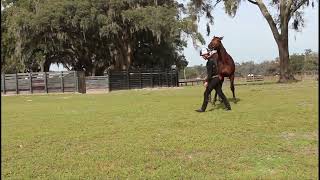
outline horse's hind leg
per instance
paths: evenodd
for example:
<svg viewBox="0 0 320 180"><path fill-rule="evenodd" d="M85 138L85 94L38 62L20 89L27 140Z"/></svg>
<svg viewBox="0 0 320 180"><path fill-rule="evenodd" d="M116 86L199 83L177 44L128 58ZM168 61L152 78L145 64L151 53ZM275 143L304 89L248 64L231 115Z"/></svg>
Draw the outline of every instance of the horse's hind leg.
<svg viewBox="0 0 320 180"><path fill-rule="evenodd" d="M215 91L214 99L213 100L212 104L215 105L217 98L217 92ZM220 81L221 83L221 89L224 81L224 78ZM222 102L222 100L219 96L219 101Z"/></svg>
<svg viewBox="0 0 320 180"><path fill-rule="evenodd" d="M230 78L230 88L232 92L233 95L233 99L236 104L235 90L234 85L234 75L231 75Z"/></svg>

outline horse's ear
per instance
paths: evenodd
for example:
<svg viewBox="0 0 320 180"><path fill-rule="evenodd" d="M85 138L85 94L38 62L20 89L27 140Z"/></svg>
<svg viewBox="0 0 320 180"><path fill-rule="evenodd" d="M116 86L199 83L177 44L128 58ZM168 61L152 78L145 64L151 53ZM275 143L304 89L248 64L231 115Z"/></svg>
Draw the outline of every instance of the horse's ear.
<svg viewBox="0 0 320 180"><path fill-rule="evenodd" d="M222 40L224 36L223 36L218 39Z"/></svg>

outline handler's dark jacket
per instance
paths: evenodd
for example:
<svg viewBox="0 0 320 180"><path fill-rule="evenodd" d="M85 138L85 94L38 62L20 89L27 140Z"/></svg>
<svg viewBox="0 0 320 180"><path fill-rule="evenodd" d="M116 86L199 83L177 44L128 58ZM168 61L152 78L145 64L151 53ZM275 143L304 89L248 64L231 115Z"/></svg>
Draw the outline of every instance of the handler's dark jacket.
<svg viewBox="0 0 320 180"><path fill-rule="evenodd" d="M204 80L207 82L211 80L212 80L213 77L217 77L218 73L218 69L217 60L212 58L211 58L209 59L208 59L206 64L207 72L207 78Z"/></svg>

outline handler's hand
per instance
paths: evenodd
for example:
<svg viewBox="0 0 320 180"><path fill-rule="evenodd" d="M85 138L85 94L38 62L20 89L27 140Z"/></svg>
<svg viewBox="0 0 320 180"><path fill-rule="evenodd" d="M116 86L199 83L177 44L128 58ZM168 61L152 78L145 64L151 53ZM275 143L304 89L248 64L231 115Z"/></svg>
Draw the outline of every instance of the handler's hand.
<svg viewBox="0 0 320 180"><path fill-rule="evenodd" d="M208 86L208 82L205 82L204 85L204 87L207 87Z"/></svg>

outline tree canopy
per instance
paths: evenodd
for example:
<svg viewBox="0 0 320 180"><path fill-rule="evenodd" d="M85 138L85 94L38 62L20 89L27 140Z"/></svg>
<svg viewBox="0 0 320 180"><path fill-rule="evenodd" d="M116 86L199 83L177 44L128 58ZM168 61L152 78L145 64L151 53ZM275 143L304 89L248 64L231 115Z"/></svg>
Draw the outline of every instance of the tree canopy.
<svg viewBox="0 0 320 180"><path fill-rule="evenodd" d="M143 68L168 68L172 65L179 67L186 63L182 53L183 48L187 45L185 37L190 37L196 42L204 44L204 40L197 30L197 25L192 17L186 14L186 8L182 5L173 0L156 0L152 1L142 0L59 0L55 1L45 0L2 0L1 3L4 8L1 14L2 35L1 46L1 60L2 70L7 73L14 72L39 71L48 71L51 63L61 63L69 70L84 70L87 75L101 75L107 68L116 69Z"/></svg>

